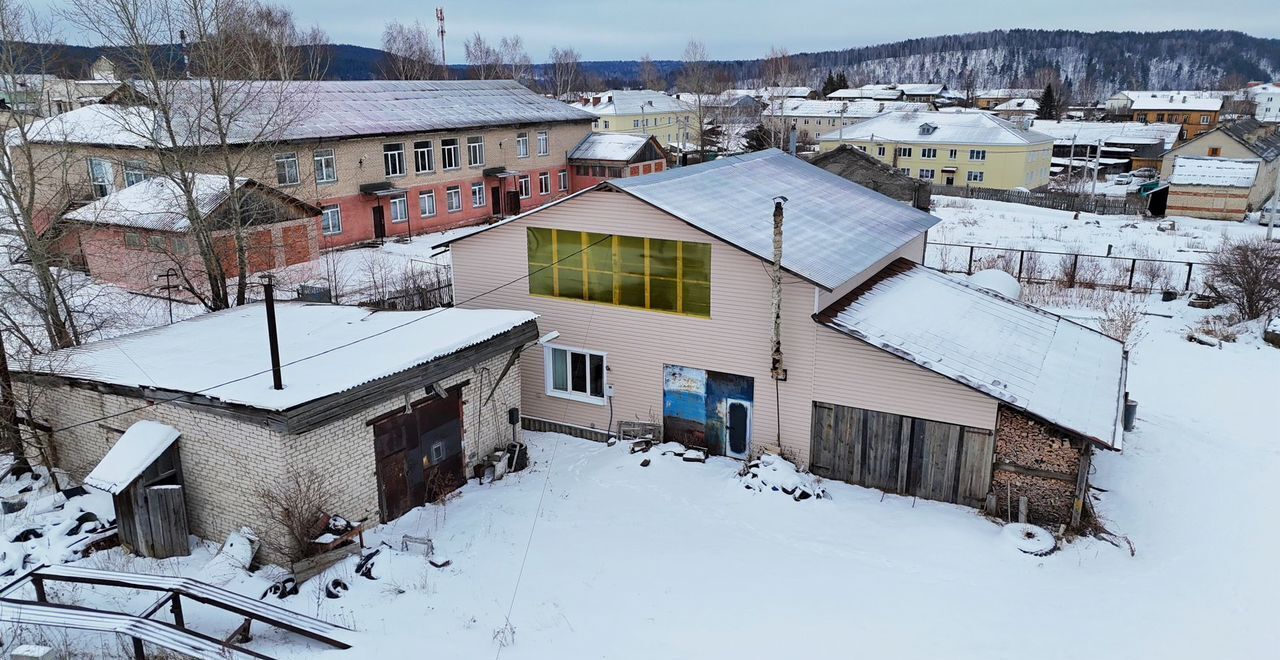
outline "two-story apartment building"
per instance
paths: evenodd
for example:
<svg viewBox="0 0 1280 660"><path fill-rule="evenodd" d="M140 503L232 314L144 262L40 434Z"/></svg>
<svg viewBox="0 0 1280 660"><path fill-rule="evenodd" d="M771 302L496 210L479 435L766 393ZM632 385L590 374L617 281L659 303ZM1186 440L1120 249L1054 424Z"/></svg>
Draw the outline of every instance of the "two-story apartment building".
<svg viewBox="0 0 1280 660"><path fill-rule="evenodd" d="M1229 92L1193 91L1126 90L1109 97L1106 102L1107 114L1117 118L1148 123L1169 123L1183 125L1181 139L1191 139L1219 125L1225 97L1231 96Z"/></svg>
<svg viewBox="0 0 1280 660"><path fill-rule="evenodd" d="M999 88L980 90L976 92L974 101L977 108L989 110L1015 99L1032 99L1038 102L1044 89L1024 88Z"/></svg>
<svg viewBox="0 0 1280 660"><path fill-rule="evenodd" d="M1048 120L1036 119L1031 126L1034 130L1054 137L1054 156L1058 158L1092 158L1100 151L1101 158L1118 159L1128 159L1128 165L1121 168L1127 171L1144 168L1160 169L1163 154L1174 147L1181 134L1182 128L1179 124L1161 123Z"/></svg>
<svg viewBox="0 0 1280 660"><path fill-rule="evenodd" d="M1245 91L1246 95L1255 105L1255 118L1260 122L1276 124L1280 122L1280 83L1264 83L1249 87Z"/></svg>
<svg viewBox="0 0 1280 660"><path fill-rule="evenodd" d="M804 100L788 99L772 103L763 113L764 125L773 130L788 130L794 126L797 130L798 139L805 142L816 141L819 136L843 126L849 126L885 113L898 111L915 112L928 112L934 110L933 104L922 102L890 101L878 101Z"/></svg>
<svg viewBox="0 0 1280 660"><path fill-rule="evenodd" d="M1067 320L921 266L925 234L936 218L777 150L769 150L639 177L616 179L451 242L457 297L483 306L535 311L544 336L538 349L524 353L521 374L524 426L603 440L622 421L648 423L662 438L739 459L778 452L823 476L893 492L978 506L1026 495L1036 521L1077 523L1087 499L1088 458L1094 445L1116 449L1126 360L1120 343ZM783 237L779 282L771 277L777 232ZM776 335L771 300L781 298Z"/></svg>
<svg viewBox="0 0 1280 660"><path fill-rule="evenodd" d="M541 96L511 81L352 81L264 82L247 83L236 93L262 98L263 113L255 113L252 97L237 111L242 120L229 135L233 150L241 145L254 161L240 173L321 208L322 243L328 247L477 223L527 210L569 193L567 153L589 133L593 115ZM189 165L194 171L220 172L219 151L207 143L215 137L197 130L183 131L176 144L170 144L144 89L134 85L129 94L113 94L98 104L50 118L35 132L34 150L57 151L72 147L67 176L49 176L50 185L60 188L47 194L55 214L69 205L102 197L152 175L161 150L176 149L208 153ZM165 93L188 101L175 109L184 122L207 106L205 82L177 81Z"/></svg>
<svg viewBox="0 0 1280 660"><path fill-rule="evenodd" d="M819 139L820 151L829 151L842 144L850 144L911 176L941 184L1006 189L1020 188L1034 189L1048 184L1054 138L1026 127L1029 123L1017 124L1000 119L985 112L968 111L964 112L892 112L822 135Z"/></svg>
<svg viewBox="0 0 1280 660"><path fill-rule="evenodd" d="M901 83L897 84L867 84L857 88L849 88L837 90L826 96L827 100L874 100L887 101L898 100L910 102L933 103L941 99L947 88L945 84L937 83Z"/></svg>
<svg viewBox="0 0 1280 660"><path fill-rule="evenodd" d="M611 90L580 100L574 107L594 115L592 130L599 132L644 135L654 135L664 146L698 142L701 131L695 106L663 93L651 90Z"/></svg>

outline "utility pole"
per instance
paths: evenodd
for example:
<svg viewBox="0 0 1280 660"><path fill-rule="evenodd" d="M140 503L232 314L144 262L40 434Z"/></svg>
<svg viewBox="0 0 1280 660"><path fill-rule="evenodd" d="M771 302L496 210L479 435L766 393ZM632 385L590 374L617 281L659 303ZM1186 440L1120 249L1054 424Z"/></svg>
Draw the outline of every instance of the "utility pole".
<svg viewBox="0 0 1280 660"><path fill-rule="evenodd" d="M281 364L279 352L278 336L275 312L273 278L269 272L261 276L263 283L265 299L265 305L273 383L273 390L283 390Z"/></svg>
<svg viewBox="0 0 1280 660"><path fill-rule="evenodd" d="M1270 212L1268 216L1266 239L1269 242L1273 240L1273 231L1277 214L1280 214L1280 165L1277 165L1276 187L1271 198ZM1264 204L1264 212L1266 207Z"/></svg>
<svg viewBox="0 0 1280 660"><path fill-rule="evenodd" d="M447 79L449 78L447 65L447 61L445 53L445 19L443 7L436 7L436 16L438 24L438 33L440 41L442 73L442 78Z"/></svg>
<svg viewBox="0 0 1280 660"><path fill-rule="evenodd" d="M1067 178L1066 178L1068 189L1074 192L1074 188L1072 176L1073 174L1073 166L1075 154L1076 140L1076 135L1073 133L1072 138L1071 147L1068 159L1067 170Z"/></svg>
<svg viewBox="0 0 1280 660"><path fill-rule="evenodd" d="M1096 196L1096 184L1099 173L1100 157L1100 141L1095 142L1094 157L1094 165L1092 171L1091 196Z"/></svg>

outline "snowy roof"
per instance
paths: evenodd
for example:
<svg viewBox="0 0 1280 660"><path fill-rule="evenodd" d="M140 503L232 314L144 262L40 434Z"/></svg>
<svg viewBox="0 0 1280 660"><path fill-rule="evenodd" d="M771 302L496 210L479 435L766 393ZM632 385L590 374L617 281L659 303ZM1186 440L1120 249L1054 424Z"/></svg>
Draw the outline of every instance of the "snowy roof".
<svg viewBox="0 0 1280 660"><path fill-rule="evenodd" d="M1280 133L1270 133L1263 124L1252 117L1247 117L1219 127L1221 131L1267 162L1271 162L1280 156Z"/></svg>
<svg viewBox="0 0 1280 660"><path fill-rule="evenodd" d="M483 342L537 318L526 311L443 308L424 311L373 311L351 306L282 302L276 305L284 389L273 390L264 304L252 304L203 315L181 322L51 353L48 368L32 368L64 378L201 395L205 397L271 411L283 411L409 369Z"/></svg>
<svg viewBox="0 0 1280 660"><path fill-rule="evenodd" d="M689 112L693 109L691 105L661 92L649 90L612 90L596 95L600 102L593 106L590 99L584 104L580 103L572 106L595 115L639 115L645 113Z"/></svg>
<svg viewBox="0 0 1280 660"><path fill-rule="evenodd" d="M781 195L789 199L785 206L785 233L784 268L824 288L832 289L861 273L938 222L935 217L775 149L739 156L728 157L693 166L681 167L646 176L612 180L608 183L764 260L772 260L772 199Z"/></svg>
<svg viewBox="0 0 1280 660"><path fill-rule="evenodd" d="M628 161L653 138L649 135L620 134L616 133L589 133L570 153L568 158L572 160L585 160Z"/></svg>
<svg viewBox="0 0 1280 660"><path fill-rule="evenodd" d="M1131 109L1136 110L1173 110L1196 111L1220 111L1223 103L1222 98L1218 97L1197 96L1192 93L1168 92L1152 92L1125 92L1132 100Z"/></svg>
<svg viewBox="0 0 1280 660"><path fill-rule="evenodd" d="M1111 448L1121 449L1119 419L1125 376L1123 344L1096 331L1030 305L1005 298L986 289L900 258L816 317L819 323L865 342Z"/></svg>
<svg viewBox="0 0 1280 660"><path fill-rule="evenodd" d="M871 92L892 91L899 91L903 94L908 95L939 95L945 90L945 85L937 83L901 83L897 84L864 84L855 91Z"/></svg>
<svg viewBox="0 0 1280 660"><path fill-rule="evenodd" d="M1015 98L1009 100L994 107L993 110L998 111L1038 111L1040 106L1037 100L1030 98Z"/></svg>
<svg viewBox="0 0 1280 660"><path fill-rule="evenodd" d="M825 97L831 100L856 99L887 100L885 101L897 100L903 96L903 91L895 89L871 89L856 88L836 90Z"/></svg>
<svg viewBox="0 0 1280 660"><path fill-rule="evenodd" d="M765 112L769 116L825 117L866 118L893 111L930 112L933 108L929 103L890 101L884 102L864 100L860 101L818 100L788 99L773 102Z"/></svg>
<svg viewBox="0 0 1280 660"><path fill-rule="evenodd" d="M131 425L84 480L85 484L115 495L121 493L175 442L181 434L175 428L154 421L142 420Z"/></svg>
<svg viewBox="0 0 1280 660"><path fill-rule="evenodd" d="M1046 120L1036 119L1032 126L1033 130L1047 134L1053 137L1057 145L1069 145L1074 140L1078 144L1093 144L1098 142L1123 144L1138 143L1148 143L1152 140L1159 140L1167 150L1172 148L1180 135L1181 128L1180 124L1164 123L1071 121Z"/></svg>
<svg viewBox="0 0 1280 660"><path fill-rule="evenodd" d="M1172 185L1190 185L1251 188L1257 178L1260 161L1252 160L1205 157L1176 156L1174 162L1173 173L1169 180Z"/></svg>
<svg viewBox="0 0 1280 660"><path fill-rule="evenodd" d="M225 93L245 101L232 101L238 114L230 132L233 143L271 140L300 140L398 134L505 125L568 121L590 121L593 116L564 103L539 95L511 80L450 80L432 81L231 81ZM153 112L145 106L123 106L110 104L86 106L33 124L33 140L140 146L169 142L152 140L148 136L163 134L156 125ZM178 144L198 144L214 138L202 127L208 102L206 81L169 81L163 92L179 110L175 122ZM145 88L134 86L142 97L149 96Z"/></svg>
<svg viewBox="0 0 1280 660"><path fill-rule="evenodd" d="M1038 99L1043 93L1043 89L1023 88L999 88L979 90L976 94L977 98L991 99L1000 98L1033 98Z"/></svg>
<svg viewBox="0 0 1280 660"><path fill-rule="evenodd" d="M803 98L813 94L813 88L803 86L791 87L770 86L752 89L746 88L730 89L725 91L725 94L740 96L748 96L765 99L790 98Z"/></svg>
<svg viewBox="0 0 1280 660"><path fill-rule="evenodd" d="M66 213L64 219L82 222L115 225L165 231L185 232L190 229L190 220L187 213L185 196L178 184L167 177L153 176ZM220 206L228 197L228 181L224 175L190 174L200 217L206 217ZM237 188L244 186L248 179L240 178L237 182Z"/></svg>
<svg viewBox="0 0 1280 660"><path fill-rule="evenodd" d="M1036 144L1053 141L1051 137L1033 130L1022 129L1012 123L986 113L970 112L940 113L890 112L820 136L821 141L864 140L877 140L916 143L930 143L980 145L1013 145ZM936 130L926 133L921 131L921 125L926 123L934 125Z"/></svg>

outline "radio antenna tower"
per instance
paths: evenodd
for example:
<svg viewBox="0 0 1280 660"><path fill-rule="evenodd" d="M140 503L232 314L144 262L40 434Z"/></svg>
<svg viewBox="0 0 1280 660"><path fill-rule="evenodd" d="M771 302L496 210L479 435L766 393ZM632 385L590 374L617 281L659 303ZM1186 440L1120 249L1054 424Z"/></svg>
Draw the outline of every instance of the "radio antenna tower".
<svg viewBox="0 0 1280 660"><path fill-rule="evenodd" d="M441 53L440 52L443 73L442 77L448 79L448 75L447 60L445 54L445 35L446 35L444 11L443 7L436 7L436 15L438 26L438 33L440 41Z"/></svg>

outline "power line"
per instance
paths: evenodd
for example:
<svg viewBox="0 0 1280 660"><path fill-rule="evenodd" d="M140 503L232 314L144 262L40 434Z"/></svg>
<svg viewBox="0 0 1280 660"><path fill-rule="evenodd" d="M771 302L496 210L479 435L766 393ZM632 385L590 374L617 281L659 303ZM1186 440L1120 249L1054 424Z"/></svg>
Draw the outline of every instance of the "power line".
<svg viewBox="0 0 1280 660"><path fill-rule="evenodd" d="M193 394L200 394L271 372L271 367L210 386L115 413L54 429L51 433L56 433L111 419L161 404L173 402ZM298 359L282 364L281 368L294 365L389 333L431 317L449 308L437 308L436 310L405 322ZM581 249L531 271L526 274L475 295L454 305L455 307L466 304L510 286L582 253L594 246L611 239L613 235L606 235L596 241L585 246Z"/></svg>

